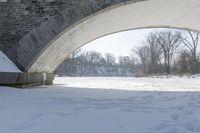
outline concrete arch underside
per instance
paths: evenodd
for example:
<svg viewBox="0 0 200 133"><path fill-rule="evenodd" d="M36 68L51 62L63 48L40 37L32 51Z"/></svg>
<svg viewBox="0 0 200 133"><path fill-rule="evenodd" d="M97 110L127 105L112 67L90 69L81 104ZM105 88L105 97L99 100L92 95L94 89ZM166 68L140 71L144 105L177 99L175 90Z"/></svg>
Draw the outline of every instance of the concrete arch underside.
<svg viewBox="0 0 200 133"><path fill-rule="evenodd" d="M61 13L45 22L23 38L16 46L11 49L9 57L24 71L31 72L54 72L58 65L62 63L71 52L80 47L86 44L91 41L103 36L114 33L127 30L143 28L168 27L185 29L189 29L193 30L200 31L200 0L149 0L143 1L137 0L129 0L125 2L123 1L115 2L113 5L111 4L107 7L98 10L88 4L84 5L81 9L75 8L72 10L67 9Z"/></svg>

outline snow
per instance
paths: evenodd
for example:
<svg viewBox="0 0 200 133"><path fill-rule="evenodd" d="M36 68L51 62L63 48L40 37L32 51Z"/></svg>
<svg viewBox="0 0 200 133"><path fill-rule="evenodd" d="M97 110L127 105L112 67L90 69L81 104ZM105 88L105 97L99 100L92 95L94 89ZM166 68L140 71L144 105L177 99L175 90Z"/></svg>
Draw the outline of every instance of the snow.
<svg viewBox="0 0 200 133"><path fill-rule="evenodd" d="M62 77L56 78L54 82L56 84L58 84L67 83L62 86L70 87L85 88L89 88L108 89L128 90L141 91L190 91L200 91L200 81L199 77L185 77L167 76L161 76L158 78L154 77L142 78L136 78L112 77L101 77L97 78L93 77L73 77L75 78L67 77Z"/></svg>
<svg viewBox="0 0 200 133"><path fill-rule="evenodd" d="M192 74L191 78L200 78L200 73L197 74L193 75Z"/></svg>
<svg viewBox="0 0 200 133"><path fill-rule="evenodd" d="M45 86L22 90L18 89L4 87L0 87L0 133L34 133L38 132L51 133L130 133L200 133L200 87L199 89L200 84L199 80L194 78L181 78L175 77L162 79L158 78L101 78L56 78L54 86Z"/></svg>
<svg viewBox="0 0 200 133"><path fill-rule="evenodd" d="M21 72L13 62L0 50L0 72Z"/></svg>

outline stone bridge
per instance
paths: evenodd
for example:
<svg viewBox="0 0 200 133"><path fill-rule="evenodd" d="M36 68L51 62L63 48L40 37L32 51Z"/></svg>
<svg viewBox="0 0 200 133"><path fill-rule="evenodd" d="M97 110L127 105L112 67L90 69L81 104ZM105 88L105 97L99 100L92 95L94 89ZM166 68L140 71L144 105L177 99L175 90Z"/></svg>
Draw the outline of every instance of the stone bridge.
<svg viewBox="0 0 200 133"><path fill-rule="evenodd" d="M56 69L66 58L71 52L91 41L103 36L114 33L127 30L143 28L168 27L200 31L200 0L0 0L0 48L18 67L24 73L18 74L1 74L0 78L4 79L3 75L13 80L0 81L0 84L7 85L11 84L15 85L15 84L19 85L33 83L37 85L40 84L47 84L52 83L53 78L52 74Z"/></svg>

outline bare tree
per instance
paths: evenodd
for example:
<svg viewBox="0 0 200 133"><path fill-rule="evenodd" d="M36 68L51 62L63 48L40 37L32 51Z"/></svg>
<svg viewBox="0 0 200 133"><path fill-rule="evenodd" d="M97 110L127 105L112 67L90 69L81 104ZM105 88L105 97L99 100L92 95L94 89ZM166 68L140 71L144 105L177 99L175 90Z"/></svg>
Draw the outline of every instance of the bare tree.
<svg viewBox="0 0 200 133"><path fill-rule="evenodd" d="M74 59L80 55L81 53L81 49L76 49L78 50L73 51L70 56L73 60Z"/></svg>
<svg viewBox="0 0 200 133"><path fill-rule="evenodd" d="M106 65L111 66L115 65L116 63L116 59L114 55L110 53L106 53L105 56L104 55Z"/></svg>
<svg viewBox="0 0 200 133"><path fill-rule="evenodd" d="M157 33L155 32L150 32L146 37L146 39L145 40L141 42L141 46L137 47L135 51L135 53L139 56L142 63L145 69L145 72L148 73L154 74L158 72L158 67L160 63L161 65L161 59L162 49L160 45L159 45Z"/></svg>
<svg viewBox="0 0 200 133"><path fill-rule="evenodd" d="M180 54L178 56L177 62L178 66L177 64L178 70L178 72L182 74L189 73L191 70L190 65L191 67L190 63L191 65L191 56L189 51L188 50L187 50L180 51Z"/></svg>
<svg viewBox="0 0 200 133"><path fill-rule="evenodd" d="M176 30L177 31L171 30L164 30L162 31L161 31L157 33L158 37L158 41L161 47L162 47L162 51L164 56L164 61L165 69L166 73L170 74L171 72L171 63L174 55L177 49L180 45L182 41L181 36L182 35L181 32Z"/></svg>
<svg viewBox="0 0 200 133"><path fill-rule="evenodd" d="M198 71L198 53L197 51L200 37L200 33L198 32L187 31L184 37L182 37L182 41L185 47L186 46L190 52L192 56L192 73L197 73Z"/></svg>
<svg viewBox="0 0 200 133"><path fill-rule="evenodd" d="M132 52L131 50L130 57L130 62L132 66L133 66L137 65L138 61L138 60Z"/></svg>
<svg viewBox="0 0 200 133"><path fill-rule="evenodd" d="M87 61L91 64L93 65L97 65L100 64L101 61L103 57L102 57L101 53L94 51L87 51L85 55L87 57Z"/></svg>
<svg viewBox="0 0 200 133"><path fill-rule="evenodd" d="M150 51L148 46L146 45L142 45L140 46L139 46L134 49L133 48L133 52L137 53L135 54L138 55L143 66L144 72L146 74L150 71L148 71L150 59Z"/></svg>
<svg viewBox="0 0 200 133"><path fill-rule="evenodd" d="M120 66L126 67L134 65L132 63L132 61L131 57L127 56L119 56L118 61Z"/></svg>
<svg viewBox="0 0 200 133"><path fill-rule="evenodd" d="M146 41L145 42L147 46L148 46L150 51L149 50L150 58L150 67L151 73L155 73L158 67L158 63L159 64L161 59L162 49L158 42L158 37L156 33L151 32L151 34L150 32L146 38Z"/></svg>

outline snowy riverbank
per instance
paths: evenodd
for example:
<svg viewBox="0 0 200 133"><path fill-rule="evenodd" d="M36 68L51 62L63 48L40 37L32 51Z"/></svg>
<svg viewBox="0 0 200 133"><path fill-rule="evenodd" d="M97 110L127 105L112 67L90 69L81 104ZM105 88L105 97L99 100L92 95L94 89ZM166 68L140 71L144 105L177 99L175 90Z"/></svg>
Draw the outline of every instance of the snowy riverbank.
<svg viewBox="0 0 200 133"><path fill-rule="evenodd" d="M23 90L11 88L0 87L0 133L35 133L39 132L50 133L131 133L200 133L200 84L199 79L185 79L173 78L167 79L137 78L56 78L54 86L46 86ZM167 90L172 91L176 90L180 92L166 92ZM180 91L181 89L185 91L187 90L191 92ZM196 92L192 92L191 90L196 90ZM94 89L93 87L98 88L102 89ZM147 91L140 91L142 90L149 90Z"/></svg>
<svg viewBox="0 0 200 133"><path fill-rule="evenodd" d="M141 78L137 78L113 77L76 77L56 77L54 83L60 85L68 87L88 88L108 89L128 90L139 91L200 91L200 77L194 77L196 78L188 77L180 77L173 76L169 77L161 77L157 78L155 77Z"/></svg>

